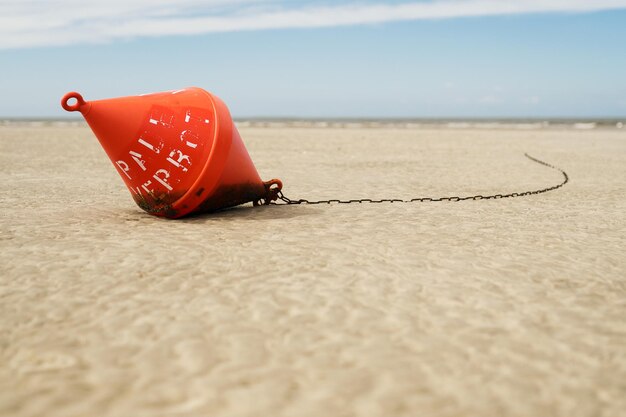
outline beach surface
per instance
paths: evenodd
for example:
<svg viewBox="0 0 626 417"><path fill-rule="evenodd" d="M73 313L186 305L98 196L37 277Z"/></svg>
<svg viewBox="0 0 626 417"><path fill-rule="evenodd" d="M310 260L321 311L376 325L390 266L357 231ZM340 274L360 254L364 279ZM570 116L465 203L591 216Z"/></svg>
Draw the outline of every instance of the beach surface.
<svg viewBox="0 0 626 417"><path fill-rule="evenodd" d="M566 170L571 181L556 191L518 198L459 202L244 207L175 221L152 217L139 209L90 130L85 125L0 125L0 415L4 417L140 416L344 416L568 416L626 416L626 129L470 129L374 127L240 127L241 134L262 179L282 178L286 197L293 199L412 198L519 192L549 187L562 181L561 173L526 159L524 152Z"/></svg>

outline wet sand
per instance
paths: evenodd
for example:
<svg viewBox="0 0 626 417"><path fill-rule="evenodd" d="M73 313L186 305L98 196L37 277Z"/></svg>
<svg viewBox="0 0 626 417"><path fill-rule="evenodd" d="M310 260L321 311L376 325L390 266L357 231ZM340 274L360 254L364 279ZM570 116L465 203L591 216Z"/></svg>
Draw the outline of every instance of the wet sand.
<svg viewBox="0 0 626 417"><path fill-rule="evenodd" d="M0 416L484 416L624 416L626 405L626 130L497 129L297 128L241 128L241 134L263 179L282 178L287 197L313 199L400 198L521 192L560 183L560 173L527 160L524 151L566 170L571 183L554 192L515 199L437 203L246 207L174 221L155 218L140 210L87 127L0 126Z"/></svg>

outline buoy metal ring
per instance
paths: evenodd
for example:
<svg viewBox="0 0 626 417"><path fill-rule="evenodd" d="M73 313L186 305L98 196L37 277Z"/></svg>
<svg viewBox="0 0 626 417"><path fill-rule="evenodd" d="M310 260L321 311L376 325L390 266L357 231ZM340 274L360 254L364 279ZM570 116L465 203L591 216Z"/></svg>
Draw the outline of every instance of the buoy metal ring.
<svg viewBox="0 0 626 417"><path fill-rule="evenodd" d="M62 107L67 111L71 112L75 111L79 111L81 106L82 106L86 103L81 94L74 92L69 92L62 97L61 103ZM71 104L68 102L73 99L77 100L75 103Z"/></svg>

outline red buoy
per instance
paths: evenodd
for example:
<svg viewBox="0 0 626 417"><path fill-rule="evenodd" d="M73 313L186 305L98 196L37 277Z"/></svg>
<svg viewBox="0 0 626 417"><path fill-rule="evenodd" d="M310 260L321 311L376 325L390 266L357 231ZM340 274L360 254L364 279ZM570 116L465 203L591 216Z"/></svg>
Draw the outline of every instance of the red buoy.
<svg viewBox="0 0 626 417"><path fill-rule="evenodd" d="M282 186L280 180L262 181L243 143L226 106L219 98L200 88L188 88L180 90L137 96L133 96L87 102L77 92L70 92L63 97L61 103L66 111L80 111L121 176L137 204L149 214L170 218L177 218L193 213L212 211L245 203L266 204L275 199Z"/></svg>

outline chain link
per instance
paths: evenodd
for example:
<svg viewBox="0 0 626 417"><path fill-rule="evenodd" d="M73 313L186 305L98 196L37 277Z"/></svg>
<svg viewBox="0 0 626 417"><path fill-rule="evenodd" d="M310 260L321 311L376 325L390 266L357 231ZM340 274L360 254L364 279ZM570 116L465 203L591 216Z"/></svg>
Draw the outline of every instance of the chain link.
<svg viewBox="0 0 626 417"><path fill-rule="evenodd" d="M558 171L562 174L563 178L562 182L553 186L536 190L503 194L438 197L418 197L410 199L398 199L388 198L376 200L367 198L363 199L339 200L341 199L317 200L313 201L305 199L301 199L293 200L283 195L282 191L278 191L278 199L284 203L272 203L280 205L289 205L306 204L310 205L321 204L329 204L374 203L396 203L431 202L441 202L445 201L454 202L469 200L484 200L520 197L544 193L555 190L562 187L569 182L569 177L567 173L561 169L557 167L533 157L525 153L524 155L532 161Z"/></svg>

